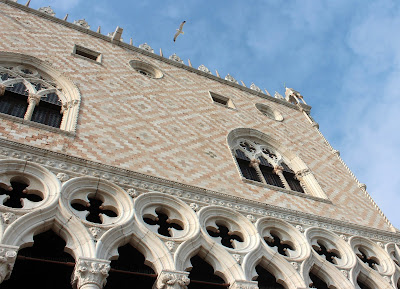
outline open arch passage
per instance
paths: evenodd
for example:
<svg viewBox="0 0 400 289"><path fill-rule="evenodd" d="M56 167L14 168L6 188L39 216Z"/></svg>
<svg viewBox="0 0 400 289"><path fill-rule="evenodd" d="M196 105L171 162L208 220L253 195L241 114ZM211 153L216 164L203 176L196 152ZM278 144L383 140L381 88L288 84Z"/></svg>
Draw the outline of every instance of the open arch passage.
<svg viewBox="0 0 400 289"><path fill-rule="evenodd" d="M145 257L135 248L131 244L127 244L118 248L119 256L117 260L113 260L110 265L111 267L105 288L106 289L118 288L121 289L136 288L151 289L155 281L157 276L152 268L144 264L145 262Z"/></svg>
<svg viewBox="0 0 400 289"><path fill-rule="evenodd" d="M192 264L192 268L189 275L190 283L187 289L205 289L203 288L212 289L219 289L228 288L230 284L226 284L223 279L218 276L214 274L214 270L213 267L197 255L190 259Z"/></svg>
<svg viewBox="0 0 400 289"><path fill-rule="evenodd" d="M277 282L275 276L265 269L260 265L256 266L256 271L258 275L256 279L257 282L258 280L258 285L259 289L284 289L285 287L278 283Z"/></svg>
<svg viewBox="0 0 400 289"><path fill-rule="evenodd" d="M19 250L17 259L13 271L9 280L5 281L1 284L1 289L38 288L42 288L51 289L55 288L66 289L71 289L71 277L75 264L74 259L68 254L64 252L66 242L51 230L42 233L34 236L34 242L33 246Z"/></svg>

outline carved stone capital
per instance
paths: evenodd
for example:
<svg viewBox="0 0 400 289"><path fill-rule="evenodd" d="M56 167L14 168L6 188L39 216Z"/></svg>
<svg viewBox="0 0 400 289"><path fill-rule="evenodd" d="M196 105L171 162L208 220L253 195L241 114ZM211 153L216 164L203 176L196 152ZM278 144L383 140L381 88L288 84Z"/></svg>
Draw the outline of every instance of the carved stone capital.
<svg viewBox="0 0 400 289"><path fill-rule="evenodd" d="M39 104L41 97L40 95L36 95L36 94L29 93L28 99L28 103L33 105L35 106Z"/></svg>
<svg viewBox="0 0 400 289"><path fill-rule="evenodd" d="M258 282L254 281L236 280L230 285L229 289L258 289Z"/></svg>
<svg viewBox="0 0 400 289"><path fill-rule="evenodd" d="M0 84L0 96L3 96L5 92L6 86L2 84Z"/></svg>
<svg viewBox="0 0 400 289"><path fill-rule="evenodd" d="M12 272L17 255L17 252L19 247L15 246L5 245L0 244L0 283L1 283L5 280L9 279L10 276Z"/></svg>
<svg viewBox="0 0 400 289"><path fill-rule="evenodd" d="M97 286L101 289L105 286L110 268L110 261L106 260L87 258L81 257L76 264L72 277L71 283L73 286L73 288L80 289L83 285L93 284Z"/></svg>
<svg viewBox="0 0 400 289"><path fill-rule="evenodd" d="M260 160L258 159L252 159L250 162L250 166L254 167L258 167L260 163Z"/></svg>
<svg viewBox="0 0 400 289"><path fill-rule="evenodd" d="M158 276L156 281L154 285L153 284L153 289L186 289L190 282L190 280L188 277L189 273L188 272L178 271L162 271Z"/></svg>
<svg viewBox="0 0 400 289"><path fill-rule="evenodd" d="M276 174L282 173L284 168L281 166L274 166L273 172Z"/></svg>

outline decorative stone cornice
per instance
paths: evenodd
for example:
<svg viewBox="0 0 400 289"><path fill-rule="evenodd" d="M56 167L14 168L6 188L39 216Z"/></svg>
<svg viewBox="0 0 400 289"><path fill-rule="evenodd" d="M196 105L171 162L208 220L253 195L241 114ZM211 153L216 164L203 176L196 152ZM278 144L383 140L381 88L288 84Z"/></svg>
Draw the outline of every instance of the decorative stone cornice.
<svg viewBox="0 0 400 289"><path fill-rule="evenodd" d="M74 271L72 277L71 283L75 289L79 289L83 286L88 284L92 284L97 285L100 289L104 287L106 283L106 279L109 275L108 273L110 269L110 261L108 260L95 259L91 258L80 257L77 263L76 263Z"/></svg>
<svg viewBox="0 0 400 289"><path fill-rule="evenodd" d="M95 176L110 181L127 189L135 189L139 194L151 191L157 191L178 197L189 205L195 201L198 206L202 208L211 204L217 204L231 208L245 215L251 214L258 218L265 216L270 216L284 220L295 226L300 224L306 228L315 226L336 232L339 235L358 235L378 241L400 243L400 233L359 225L345 221L319 216L304 212L255 201L197 187L136 172L91 161L84 159L23 144L0 138L0 158L15 158L25 160L29 160L45 167L57 175L59 172L67 173L71 178L81 176ZM299 197L303 196L311 199L315 202L329 202L331 201L298 193ZM253 184L259 185L258 181ZM269 188L268 185L262 185Z"/></svg>
<svg viewBox="0 0 400 289"><path fill-rule="evenodd" d="M0 244L0 283L1 283L9 278L12 272L17 255L18 248L17 246L13 246Z"/></svg>
<svg viewBox="0 0 400 289"><path fill-rule="evenodd" d="M258 282L254 281L239 280L235 280L231 285L229 288L230 289L258 289Z"/></svg>
<svg viewBox="0 0 400 289"><path fill-rule="evenodd" d="M186 289L190 282L190 280L188 277L189 273L188 272L178 271L168 271L164 270L159 274L155 283L153 287L153 289Z"/></svg>

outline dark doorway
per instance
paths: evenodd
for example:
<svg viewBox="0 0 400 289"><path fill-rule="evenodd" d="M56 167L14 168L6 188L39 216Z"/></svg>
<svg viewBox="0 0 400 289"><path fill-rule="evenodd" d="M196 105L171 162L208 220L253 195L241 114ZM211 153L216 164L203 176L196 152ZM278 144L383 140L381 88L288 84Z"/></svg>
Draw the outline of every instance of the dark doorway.
<svg viewBox="0 0 400 289"><path fill-rule="evenodd" d="M329 288L325 282L316 275L311 272L310 271L309 275L311 279L312 283L308 286L311 288L324 289L329 289Z"/></svg>
<svg viewBox="0 0 400 289"><path fill-rule="evenodd" d="M63 289L71 289L71 277L75 264L74 258L70 255L64 252L65 245L65 241L51 230L35 235L33 246L19 250L13 271L9 280L3 282L0 287L6 289L34 288Z"/></svg>

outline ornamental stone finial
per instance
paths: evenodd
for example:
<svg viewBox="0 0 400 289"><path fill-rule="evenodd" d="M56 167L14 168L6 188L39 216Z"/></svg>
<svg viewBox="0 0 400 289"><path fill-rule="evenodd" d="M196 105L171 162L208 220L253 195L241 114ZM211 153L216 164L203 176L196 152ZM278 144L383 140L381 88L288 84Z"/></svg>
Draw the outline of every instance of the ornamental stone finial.
<svg viewBox="0 0 400 289"><path fill-rule="evenodd" d="M184 63L182 59L174 53L174 54L169 57L170 60L174 60L175 61L183 64Z"/></svg>
<svg viewBox="0 0 400 289"><path fill-rule="evenodd" d="M202 64L198 67L198 71L199 70L206 73L211 74L212 74L210 70L205 66Z"/></svg>
<svg viewBox="0 0 400 289"><path fill-rule="evenodd" d="M56 14L53 9L49 6L47 7L42 7L37 10L41 12L42 12L54 17Z"/></svg>
<svg viewBox="0 0 400 289"><path fill-rule="evenodd" d="M236 280L230 285L229 289L259 289L258 284L258 282L254 281Z"/></svg>
<svg viewBox="0 0 400 289"><path fill-rule="evenodd" d="M153 289L186 289L190 282L190 280L188 277L189 273L188 272L178 271L168 271L164 270L159 274L155 283L153 286Z"/></svg>
<svg viewBox="0 0 400 289"><path fill-rule="evenodd" d="M142 44L140 44L139 47L140 48L147 51L151 53L154 53L154 50L146 43Z"/></svg>
<svg viewBox="0 0 400 289"><path fill-rule="evenodd" d="M5 245L0 244L0 283L1 283L5 280L9 279L10 276L12 272L16 258L18 249L19 247L15 246Z"/></svg>
<svg viewBox="0 0 400 289"><path fill-rule="evenodd" d="M79 19L81 20L76 20L75 19L74 24L82 27L86 29L90 29L90 25L88 23L85 19Z"/></svg>
<svg viewBox="0 0 400 289"><path fill-rule="evenodd" d="M263 93L261 89L253 83L252 83L250 87L250 89L251 89L258 92Z"/></svg>
<svg viewBox="0 0 400 289"><path fill-rule="evenodd" d="M275 92L274 97L278 99L284 99L284 97L276 91Z"/></svg>
<svg viewBox="0 0 400 289"><path fill-rule="evenodd" d="M89 258L81 257L76 264L72 277L71 283L75 289L79 289L86 285L92 284L96 286L100 289L105 286L110 268L110 260L105 260Z"/></svg>
<svg viewBox="0 0 400 289"><path fill-rule="evenodd" d="M238 84L239 84L237 80L229 74L227 76L226 74L225 80L230 81L228 82L232 82Z"/></svg>

